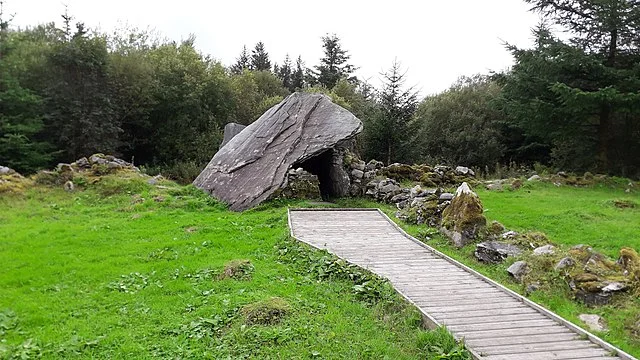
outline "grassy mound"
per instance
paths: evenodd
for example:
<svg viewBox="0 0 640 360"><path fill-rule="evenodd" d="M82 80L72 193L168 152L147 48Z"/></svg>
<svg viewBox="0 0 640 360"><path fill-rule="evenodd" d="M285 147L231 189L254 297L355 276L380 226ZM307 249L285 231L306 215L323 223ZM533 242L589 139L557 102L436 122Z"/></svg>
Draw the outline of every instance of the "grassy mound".
<svg viewBox="0 0 640 360"><path fill-rule="evenodd" d="M288 302L281 298L277 297L273 297L269 299L245 305L241 310L247 325L273 325L281 322L282 318L290 311L290 306Z"/></svg>

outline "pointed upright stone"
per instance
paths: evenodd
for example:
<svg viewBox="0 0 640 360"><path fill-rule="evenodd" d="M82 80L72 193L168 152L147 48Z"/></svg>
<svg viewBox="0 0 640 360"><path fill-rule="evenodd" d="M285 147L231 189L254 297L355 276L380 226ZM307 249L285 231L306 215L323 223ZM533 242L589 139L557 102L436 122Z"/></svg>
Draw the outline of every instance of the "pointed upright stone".
<svg viewBox="0 0 640 360"><path fill-rule="evenodd" d="M483 214L483 206L477 194L472 191L465 181L457 190L449 206L443 211L443 215L441 227L442 232L449 237L453 244L457 247L462 247L475 241L479 236L486 226L487 221Z"/></svg>

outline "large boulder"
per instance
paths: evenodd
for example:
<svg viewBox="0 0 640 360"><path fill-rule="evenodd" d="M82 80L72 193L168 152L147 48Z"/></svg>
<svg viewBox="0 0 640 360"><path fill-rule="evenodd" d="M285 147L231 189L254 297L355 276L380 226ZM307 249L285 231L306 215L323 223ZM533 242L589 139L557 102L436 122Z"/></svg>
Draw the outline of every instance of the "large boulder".
<svg viewBox="0 0 640 360"><path fill-rule="evenodd" d="M330 179L331 169L334 165L333 156L326 156L327 153L354 138L362 129L362 122L348 111L332 102L327 96L319 94L294 93L270 109L257 120L234 137L218 151L206 167L192 184L229 204L231 210L240 211L253 207L270 197L273 193L287 186L287 171L293 167L304 167L304 162L310 162L317 171L310 171L320 178L321 188L325 179ZM313 159L323 160L319 163Z"/></svg>
<svg viewBox="0 0 640 360"><path fill-rule="evenodd" d="M449 206L443 211L441 229L450 239L456 247L462 247L472 242L477 239L486 226L486 219L483 214L483 207L479 198L470 188L465 181L457 190Z"/></svg>
<svg viewBox="0 0 640 360"><path fill-rule="evenodd" d="M244 125L239 124L235 123L229 123L225 125L224 129L224 133L223 140L220 146L221 149L224 146L233 138L246 128L246 126Z"/></svg>

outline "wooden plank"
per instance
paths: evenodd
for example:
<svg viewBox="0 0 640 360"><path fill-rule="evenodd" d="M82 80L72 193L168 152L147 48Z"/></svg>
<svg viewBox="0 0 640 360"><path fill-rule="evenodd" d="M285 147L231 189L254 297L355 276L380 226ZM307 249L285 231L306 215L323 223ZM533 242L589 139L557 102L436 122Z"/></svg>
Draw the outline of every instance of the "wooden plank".
<svg viewBox="0 0 640 360"><path fill-rule="evenodd" d="M526 328L520 329L516 331L512 329L500 329L484 331L453 331L453 333L466 339L488 339L507 336L516 334L519 335L531 335L573 333L566 328L559 325L551 325L542 327Z"/></svg>
<svg viewBox="0 0 640 360"><path fill-rule="evenodd" d="M519 314L503 315L497 316L489 315L473 317L467 317L449 318L446 316L437 316L434 314L435 318L442 319L442 323L447 326L458 325L481 324L487 323L513 321L526 320L547 319L542 314L536 313L517 313Z"/></svg>
<svg viewBox="0 0 640 360"><path fill-rule="evenodd" d="M450 300L443 298L424 299L423 297L419 296L413 296L412 294L404 292L416 305L422 308L429 310L435 308L442 308L454 306L458 307L461 306L471 307L481 302L487 301L486 300L474 298L466 298ZM503 307L506 306L511 306L512 302L505 298L501 298L496 300L493 304Z"/></svg>
<svg viewBox="0 0 640 360"><path fill-rule="evenodd" d="M520 329L525 328L530 329L539 327L558 326L565 329L552 320L542 317L534 320L519 320L500 322L492 322L468 324L448 325L449 329L454 332L480 331L484 331L508 329Z"/></svg>
<svg viewBox="0 0 640 360"><path fill-rule="evenodd" d="M485 346L474 346L474 350L478 351L484 355L501 355L506 354L529 353L540 351L548 351L567 350L578 349L599 348L598 345L586 340L563 340L565 341L527 344L521 344L497 346L493 344L489 345L485 344Z"/></svg>
<svg viewBox="0 0 640 360"><path fill-rule="evenodd" d="M443 311L461 311L459 312L469 311L489 309L493 309L497 307L502 308L521 308L525 306L521 303L513 301L508 301L506 302L502 302L487 304L478 304L478 303L470 305L460 305L438 306L432 306L424 305L420 307L425 309L428 312L433 312L435 313Z"/></svg>
<svg viewBox="0 0 640 360"><path fill-rule="evenodd" d="M466 338L464 339L466 344L474 349L481 347L493 346L497 347L509 345L513 345L536 344L536 343L545 344L552 343L558 341L564 341L573 340L578 341L580 338L578 334L572 333L565 333L561 334L544 334L520 336L511 334L510 336L497 338L485 339L484 338L478 339L470 339Z"/></svg>
<svg viewBox="0 0 640 360"><path fill-rule="evenodd" d="M608 355L606 351L600 348L595 349L579 349L567 350L549 351L535 352L524 354L510 354L483 356L482 359L491 360L529 360L533 359L538 360L549 360L572 359L580 359L598 357L604 357Z"/></svg>
<svg viewBox="0 0 640 360"><path fill-rule="evenodd" d="M433 315L445 317L450 319L461 318L475 317L494 316L506 316L516 314L540 314L539 312L526 306L510 308L496 308L492 309L478 310L474 309L466 311L451 311L431 312Z"/></svg>

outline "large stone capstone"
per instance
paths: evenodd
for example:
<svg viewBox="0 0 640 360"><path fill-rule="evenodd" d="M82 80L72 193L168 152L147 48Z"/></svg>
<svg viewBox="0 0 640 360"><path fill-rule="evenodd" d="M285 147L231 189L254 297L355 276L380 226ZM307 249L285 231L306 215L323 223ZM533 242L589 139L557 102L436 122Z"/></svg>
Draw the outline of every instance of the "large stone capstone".
<svg viewBox="0 0 640 360"><path fill-rule="evenodd" d="M270 109L257 120L234 137L217 152L206 167L193 183L197 187L206 191L216 198L229 204L231 210L240 211L253 207L270 197L273 193L287 185L287 172L294 165L303 167L306 161L326 157L326 169L320 171L328 171L332 166L332 157L326 155L355 137L362 129L362 122L348 111L332 102L327 96L319 94L294 93ZM322 178L323 174L313 173Z"/></svg>

